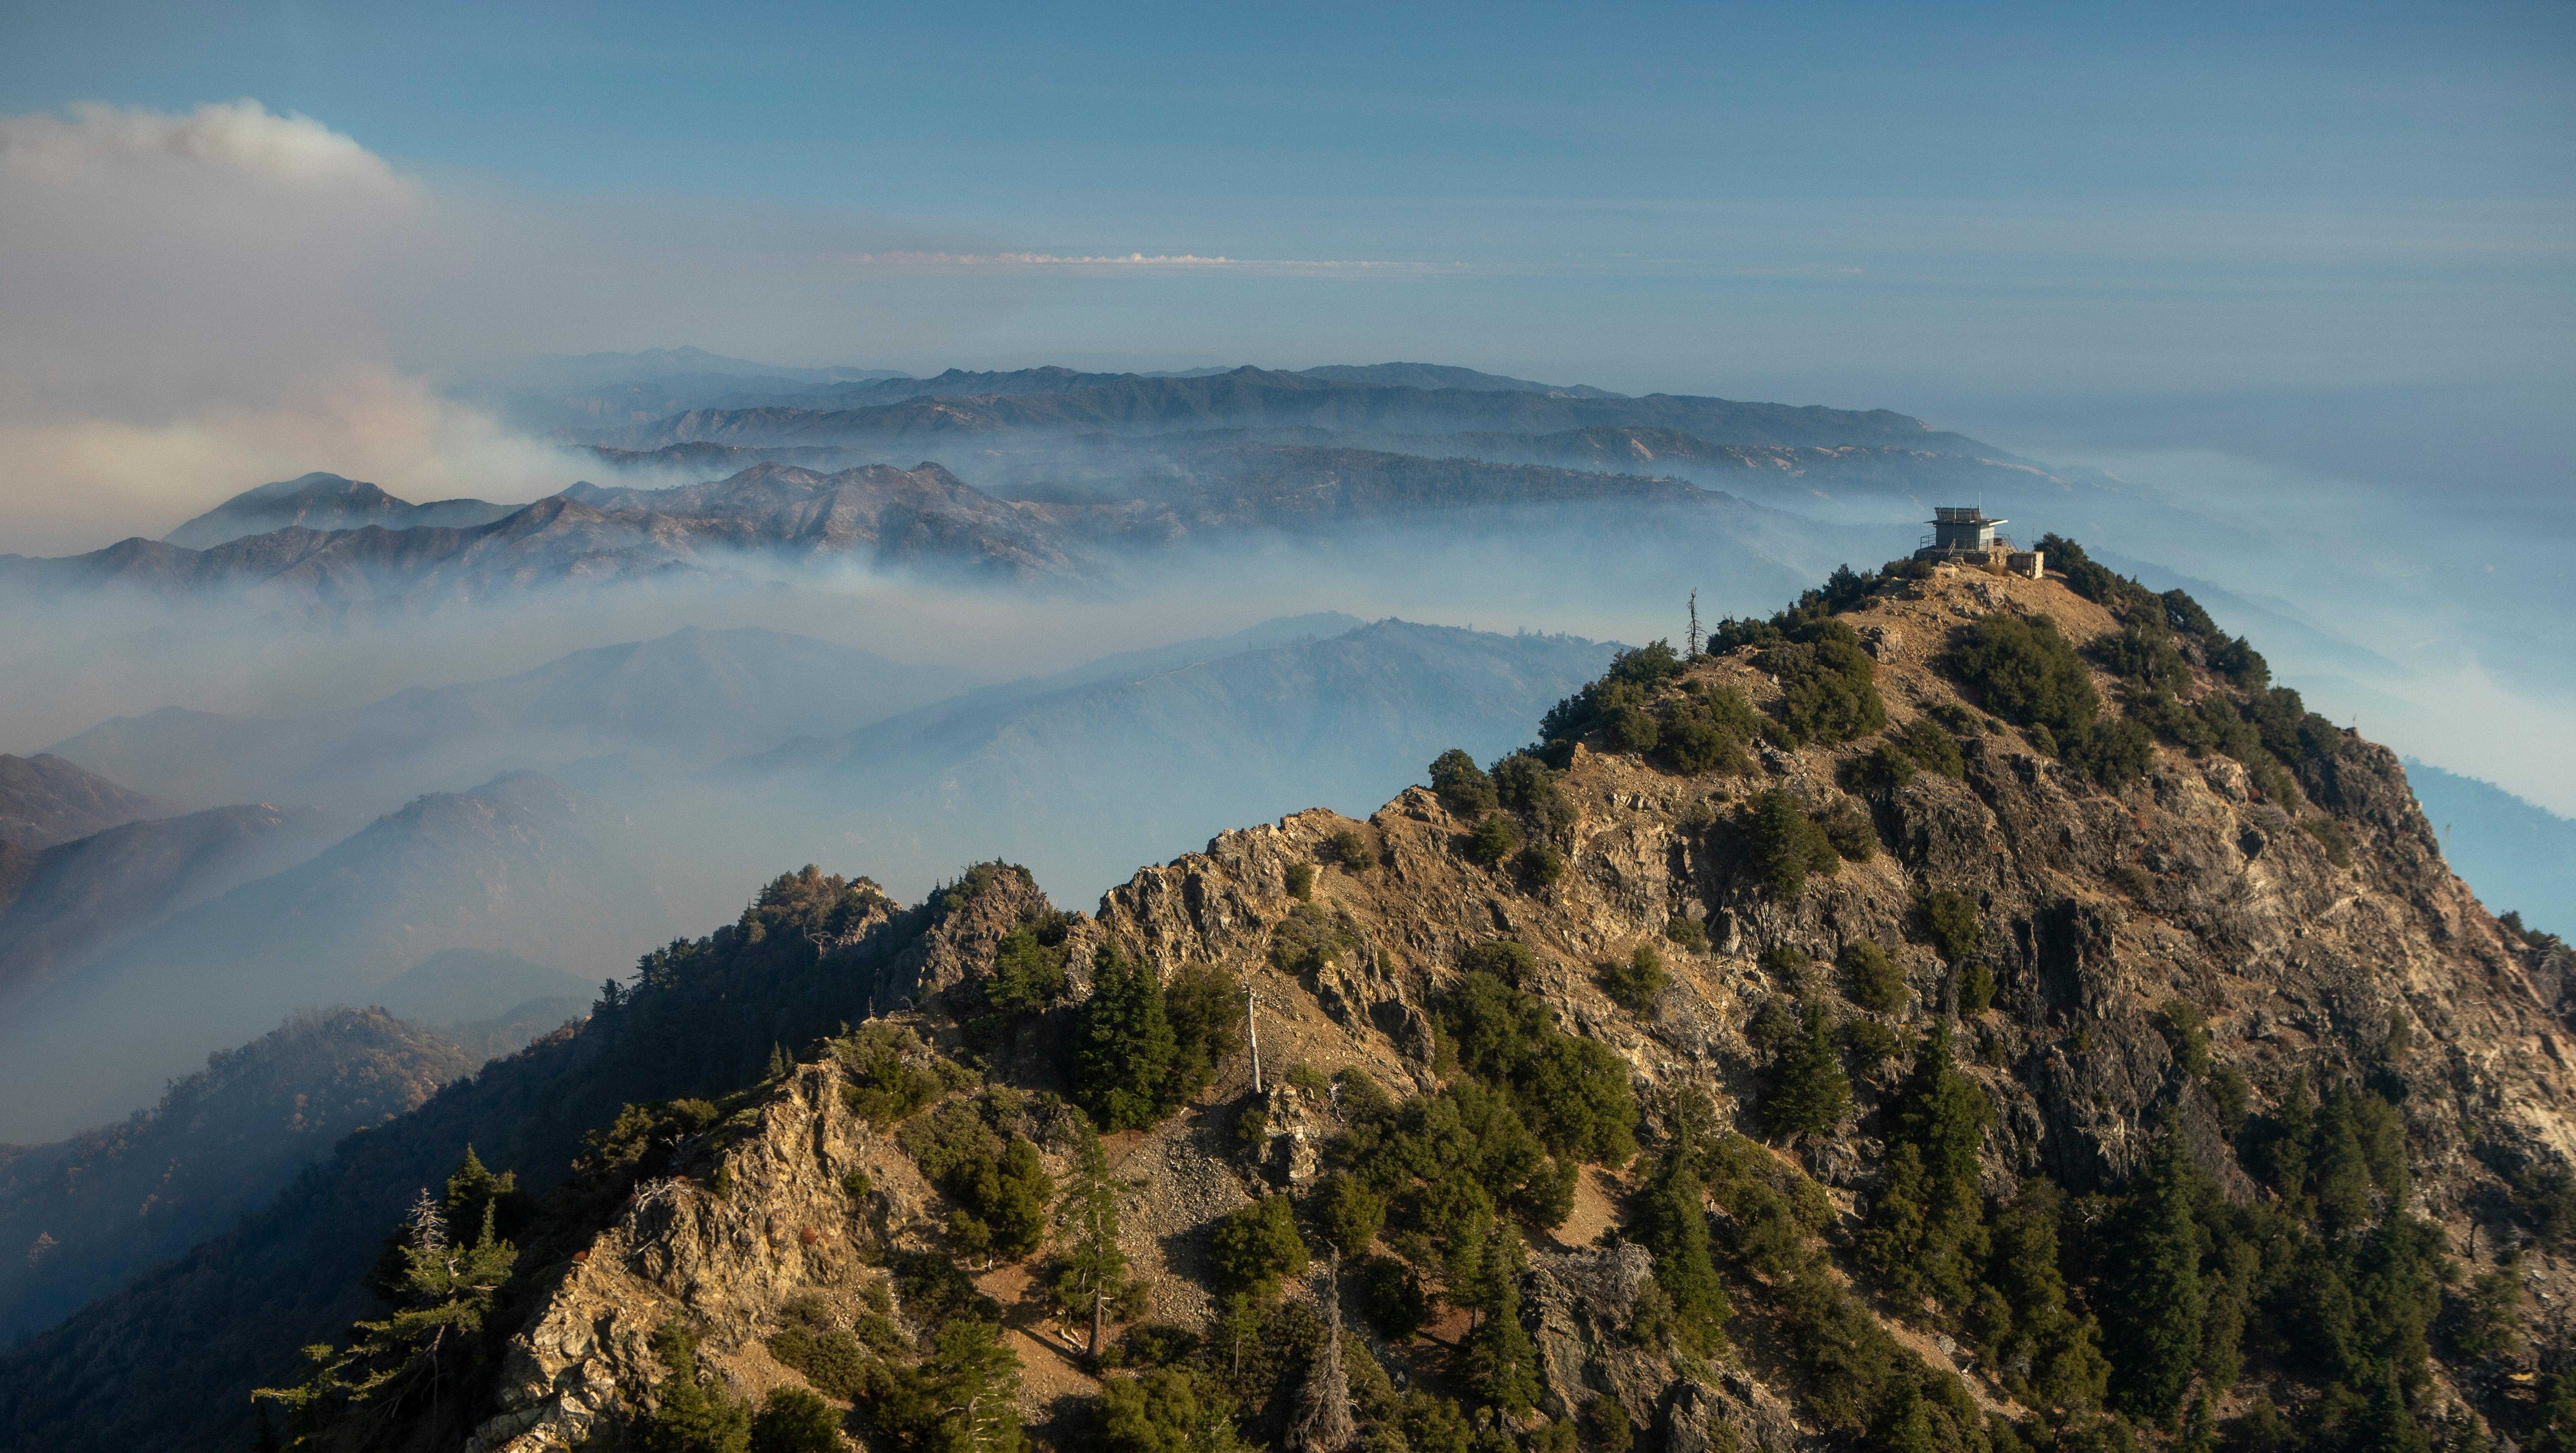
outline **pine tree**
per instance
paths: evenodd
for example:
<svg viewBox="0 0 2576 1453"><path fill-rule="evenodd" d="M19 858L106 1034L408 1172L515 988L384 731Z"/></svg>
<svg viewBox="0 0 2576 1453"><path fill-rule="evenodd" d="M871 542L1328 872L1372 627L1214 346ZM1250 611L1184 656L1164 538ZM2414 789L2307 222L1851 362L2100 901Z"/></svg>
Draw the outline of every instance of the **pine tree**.
<svg viewBox="0 0 2576 1453"><path fill-rule="evenodd" d="M1105 1132L1144 1127L1160 1119L1179 1047L1167 1014L1159 981L1151 968L1125 960L1104 944L1095 955L1093 989L1077 1018L1071 1075L1075 1100Z"/></svg>
<svg viewBox="0 0 2576 1453"><path fill-rule="evenodd" d="M1085 1132L1076 1151L1074 1171L1058 1204L1057 1224L1061 1247L1055 1292L1059 1305L1086 1310L1090 1320L1087 1352L1096 1364L1100 1354L1108 1305L1125 1291L1127 1262L1119 1243L1120 1225L1116 1186L1099 1136Z"/></svg>
<svg viewBox="0 0 2576 1453"><path fill-rule="evenodd" d="M750 1408L724 1396L721 1389L703 1386L694 1337L675 1319L664 1324L653 1337L653 1350L668 1374L655 1389L656 1404L640 1430L639 1444L645 1453L748 1453L751 1423Z"/></svg>
<svg viewBox="0 0 2576 1453"><path fill-rule="evenodd" d="M1016 1406L1020 1385L1017 1356L1002 1342L999 1326L978 1320L958 1318L939 1329L933 1350L923 1367L938 1395L944 1433L938 1445L949 1453L1016 1453L1022 1444L1022 1428Z"/></svg>
<svg viewBox="0 0 2576 1453"><path fill-rule="evenodd" d="M2167 1127L2122 1208L2107 1312L2112 1320L2114 1391L2118 1407L2138 1418L2170 1429L2179 1415L2197 1363L2206 1304L2199 1271L2199 1236L2193 1214L2197 1175L2176 1128Z"/></svg>
<svg viewBox="0 0 2576 1453"><path fill-rule="evenodd" d="M1800 1035L1787 1046L1777 1067L1775 1083L1764 1109L1773 1132L1789 1139L1826 1133L1840 1125L1850 1110L1850 1083L1832 1041L1831 1026L1820 1003L1806 1006Z"/></svg>
<svg viewBox="0 0 2576 1453"><path fill-rule="evenodd" d="M1637 1238L1654 1256L1654 1279L1671 1303L1674 1321L1685 1346L1704 1355L1719 1347L1730 1308L1710 1255L1703 1184L1686 1155L1668 1154L1639 1200L1635 1217Z"/></svg>
<svg viewBox="0 0 2576 1453"><path fill-rule="evenodd" d="M1516 1236L1505 1234L1487 1238L1480 1286L1479 1323L1469 1342L1469 1374L1476 1393L1487 1403L1516 1418L1531 1411L1539 1392L1534 1346L1520 1321L1519 1268L1521 1242Z"/></svg>
<svg viewBox="0 0 2576 1453"><path fill-rule="evenodd" d="M776 1080L784 1077L791 1071L792 1065L780 1044L774 1042L768 1061L766 1079Z"/></svg>

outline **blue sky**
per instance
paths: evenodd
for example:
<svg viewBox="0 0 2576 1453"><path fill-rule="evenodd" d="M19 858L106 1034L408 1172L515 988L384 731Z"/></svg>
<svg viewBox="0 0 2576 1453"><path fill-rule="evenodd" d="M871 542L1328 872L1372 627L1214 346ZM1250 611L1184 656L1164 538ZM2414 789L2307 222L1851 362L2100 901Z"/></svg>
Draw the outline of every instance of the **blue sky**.
<svg viewBox="0 0 2576 1453"><path fill-rule="evenodd" d="M1432 358L1607 385L1894 407L2030 449L2216 447L2393 484L2423 484L2472 450L2483 491L2547 489L2576 438L2567 416L2576 314L2576 9L2566 5L1747 6L295 5L14 6L0 58L0 113L94 101L174 112L239 97L312 118L447 193L529 211L599 267L492 315L432 305L386 327L406 364L445 368L482 353L695 344L780 361L927 366L1059 358L1114 366ZM815 258L1218 255L1242 263L1376 263L1379 268L861 265L823 278ZM717 275L718 297L673 282Z"/></svg>

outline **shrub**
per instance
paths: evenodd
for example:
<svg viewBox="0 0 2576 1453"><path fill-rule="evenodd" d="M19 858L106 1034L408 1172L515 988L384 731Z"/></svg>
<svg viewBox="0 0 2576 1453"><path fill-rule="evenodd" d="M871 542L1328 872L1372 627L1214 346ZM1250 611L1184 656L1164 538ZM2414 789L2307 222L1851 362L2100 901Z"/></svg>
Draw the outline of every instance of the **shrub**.
<svg viewBox="0 0 2576 1453"><path fill-rule="evenodd" d="M1325 862L1353 873L1365 872L1372 861L1367 839L1355 829L1341 828L1331 832L1320 847L1319 854Z"/></svg>
<svg viewBox="0 0 2576 1453"><path fill-rule="evenodd" d="M1303 1274L1308 1263L1308 1252L1297 1232L1289 1201L1285 1196L1268 1196L1219 1220L1211 1244L1210 1265L1222 1285L1266 1301L1277 1294L1282 1280Z"/></svg>
<svg viewBox="0 0 2576 1453"><path fill-rule="evenodd" d="M1994 612L1960 629L1942 663L1955 677L1976 691L1986 708L2019 725L2046 728L2053 738L2080 736L2100 712L2100 699L2079 657L2048 618Z"/></svg>
<svg viewBox="0 0 2576 1453"><path fill-rule="evenodd" d="M1102 1381L1097 1404L1098 1433L1095 1446L1103 1453L1221 1453L1239 1447L1222 1389L1206 1385L1206 1377L1187 1367L1149 1366L1139 1374L1107 1377Z"/></svg>
<svg viewBox="0 0 2576 1453"><path fill-rule="evenodd" d="M954 1068L936 1059L911 1030L881 1023L870 1023L835 1048L849 1075L841 1090L846 1108L882 1131L895 1127L933 1101L951 1085L951 1079L940 1071Z"/></svg>
<svg viewBox="0 0 2576 1453"><path fill-rule="evenodd" d="M1628 1453L1634 1442L1634 1428L1625 1410L1617 1400L1602 1394L1595 1394L1582 1405L1573 1422L1584 1447L1594 1453Z"/></svg>
<svg viewBox="0 0 2576 1453"><path fill-rule="evenodd" d="M1565 858L1552 846L1545 843L1532 843L1525 847L1514 860L1516 871L1523 881L1537 889L1552 886L1563 878L1566 868Z"/></svg>
<svg viewBox="0 0 2576 1453"><path fill-rule="evenodd" d="M841 1413L816 1394L802 1389L781 1387L770 1390L749 1427L749 1453L837 1453L844 1445L840 1437Z"/></svg>
<svg viewBox="0 0 2576 1453"><path fill-rule="evenodd" d="M1511 940L1495 940L1469 946L1459 953L1459 967L1464 973L1489 975L1515 987L1521 985L1535 967L1535 958L1525 944Z"/></svg>
<svg viewBox="0 0 2576 1453"><path fill-rule="evenodd" d="M1639 945L1627 960L1604 965L1598 976L1598 981L1606 994L1616 1002L1632 1010L1641 1010L1672 982L1660 956L1650 945Z"/></svg>
<svg viewBox="0 0 2576 1453"><path fill-rule="evenodd" d="M1541 724L1541 739L1548 742L1571 741L1599 729L1616 751L1641 752L1655 747L1659 728L1647 703L1654 688L1682 671L1682 661L1667 641L1658 640L1647 646L1618 652L1605 675L1549 710Z"/></svg>
<svg viewBox="0 0 2576 1453"><path fill-rule="evenodd" d="M1417 1274L1402 1262L1384 1255L1370 1255L1355 1268L1352 1280L1362 1315L1383 1336L1395 1343L1408 1339L1429 1319L1429 1299Z"/></svg>
<svg viewBox="0 0 2576 1453"><path fill-rule="evenodd" d="M2069 765L2105 789L2115 791L2143 777L2153 763L2153 737L2147 727L2134 720L2120 719L2096 723L2062 743L2061 756Z"/></svg>
<svg viewBox="0 0 2576 1453"><path fill-rule="evenodd" d="M1666 939L1685 952L1696 954L1707 952L1709 940L1705 927L1698 921L1677 912L1669 918L1664 931Z"/></svg>
<svg viewBox="0 0 2576 1453"><path fill-rule="evenodd" d="M1565 1034L1542 1001L1487 974L1470 972L1438 1004L1440 1028L1456 1046L1460 1065L1484 1083L1504 1090L1550 1151L1616 1165L1633 1155L1636 1113L1626 1064L1601 1044Z"/></svg>
<svg viewBox="0 0 2576 1453"><path fill-rule="evenodd" d="M1368 1251L1385 1219L1386 1200L1347 1173L1336 1172L1319 1182L1310 1201L1310 1217L1320 1238L1347 1258L1356 1260Z"/></svg>
<svg viewBox="0 0 2576 1453"><path fill-rule="evenodd" d="M1347 951L1359 947L1361 942L1355 923L1342 911L1327 912L1311 903L1301 903L1274 927L1270 951L1272 965L1285 973L1303 977L1318 973Z"/></svg>
<svg viewBox="0 0 2576 1453"><path fill-rule="evenodd" d="M1837 801L1816 818L1817 823L1839 857L1848 861L1866 861L1874 855L1878 845L1876 828L1866 812L1851 801Z"/></svg>
<svg viewBox="0 0 2576 1453"><path fill-rule="evenodd" d="M1828 618L1790 631L1790 639L1764 650L1755 663L1777 680L1783 693L1776 730L1786 744L1833 743L1872 733L1886 725L1885 707L1874 685L1875 667L1848 626Z"/></svg>
<svg viewBox="0 0 2576 1453"><path fill-rule="evenodd" d="M1461 816L1475 817L1493 809L1498 801L1491 779L1467 752L1453 747L1442 753L1429 767L1430 785L1446 806Z"/></svg>
<svg viewBox="0 0 2576 1453"><path fill-rule="evenodd" d="M1991 971L1981 963L1970 962L1958 971L1956 982L1958 1008L1960 1013L1971 1015L1981 1013L1992 1006L1997 988Z"/></svg>
<svg viewBox="0 0 2576 1453"><path fill-rule="evenodd" d="M1557 774L1537 757L1524 751L1504 758L1494 765L1493 780L1501 806L1526 814L1538 831L1547 832L1569 825L1573 817L1557 786Z"/></svg>
<svg viewBox="0 0 2576 1453"><path fill-rule="evenodd" d="M1311 864L1300 862L1288 865L1285 876L1285 887L1288 894L1301 901L1312 900L1315 871Z"/></svg>
<svg viewBox="0 0 2576 1453"><path fill-rule="evenodd" d="M1520 830L1507 817L1489 816L1479 823L1466 837L1465 854L1470 861L1487 868L1499 866L1519 847L1521 840Z"/></svg>
<svg viewBox="0 0 2576 1453"><path fill-rule="evenodd" d="M1844 946L1837 960L1844 981L1846 994L1855 1003L1874 1012L1890 1013L1901 1009L1905 1003L1907 988L1904 975L1883 947L1873 940L1856 939Z"/></svg>
<svg viewBox="0 0 2576 1453"><path fill-rule="evenodd" d="M1775 897L1787 902L1801 896L1810 873L1830 874L1840 869L1841 857L1830 838L1785 789L1774 788L1757 795L1748 805L1745 823L1755 873Z"/></svg>
<svg viewBox="0 0 2576 1453"><path fill-rule="evenodd" d="M1916 899L1916 925L1945 962L1955 964L1975 949L1981 934L1980 914L1974 899L1959 891L1943 889L1925 892Z"/></svg>
<svg viewBox="0 0 2576 1453"><path fill-rule="evenodd" d="M2304 820L2301 825L2320 845L2330 862L2339 867L2351 867L2353 860L2352 841L2341 825L2331 818L2318 817Z"/></svg>
<svg viewBox="0 0 2576 1453"><path fill-rule="evenodd" d="M975 1099L952 1102L933 1116L905 1127L899 1141L929 1181L954 1203L946 1227L951 1243L963 1254L988 1254L1014 1262L1034 1252L1043 1238L1054 1187L1034 1144L1022 1134L1004 1138L1001 1127L1018 1116L1018 1096L989 1090Z"/></svg>
<svg viewBox="0 0 2576 1453"><path fill-rule="evenodd" d="M1657 722L1661 761L1669 768L1688 775L1742 771L1751 764L1744 747L1761 732L1761 718L1739 692L1729 685L1703 689L1696 683L1682 694L1665 702Z"/></svg>
<svg viewBox="0 0 2576 1453"><path fill-rule="evenodd" d="M2169 998L2158 1008L2155 1020L2156 1027L2166 1043L2173 1062L2188 1076L2198 1077L2208 1069L2210 1061L2210 1039L2205 1016L2196 1006L2181 998Z"/></svg>
<svg viewBox="0 0 2576 1453"><path fill-rule="evenodd" d="M2089 653L2111 673L2155 690L2179 691L2189 684L2191 677L2189 666L2163 629L2130 624L2116 634L2103 636L2088 647Z"/></svg>

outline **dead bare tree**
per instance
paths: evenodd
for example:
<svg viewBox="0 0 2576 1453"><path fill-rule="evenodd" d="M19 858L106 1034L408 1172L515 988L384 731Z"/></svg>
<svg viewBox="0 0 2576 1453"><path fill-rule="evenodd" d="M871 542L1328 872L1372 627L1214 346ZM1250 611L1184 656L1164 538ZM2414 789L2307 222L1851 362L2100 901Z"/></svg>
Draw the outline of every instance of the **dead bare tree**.
<svg viewBox="0 0 2576 1453"><path fill-rule="evenodd" d="M1356 1435L1350 1390L1341 1351L1341 1308L1338 1287L1338 1250L1334 1251L1330 1265L1326 1299L1327 1333L1300 1391L1297 1410L1289 1432L1289 1445L1299 1453L1338 1453L1352 1443Z"/></svg>

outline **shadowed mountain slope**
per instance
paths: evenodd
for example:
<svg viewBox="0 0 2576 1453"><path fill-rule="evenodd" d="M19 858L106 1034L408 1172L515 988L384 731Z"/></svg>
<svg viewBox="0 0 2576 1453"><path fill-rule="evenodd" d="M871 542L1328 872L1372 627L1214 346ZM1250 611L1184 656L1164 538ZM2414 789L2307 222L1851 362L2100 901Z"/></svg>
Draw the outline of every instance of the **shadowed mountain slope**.
<svg viewBox="0 0 2576 1453"><path fill-rule="evenodd" d="M0 844L33 850L80 838L120 824L168 814L168 805L85 769L64 757L41 753L31 758L0 754Z"/></svg>
<svg viewBox="0 0 2576 1453"><path fill-rule="evenodd" d="M33 856L15 890L0 894L0 1002L17 1001L55 975L68 972L179 910L307 858L330 842L329 822L317 811L260 805L221 808L123 825L46 849Z"/></svg>
<svg viewBox="0 0 2576 1453"><path fill-rule="evenodd" d="M296 1006L365 1003L376 988L430 955L450 947L498 949L592 974L620 964L667 932L655 887L636 861L625 822L549 779L521 772L464 793L426 795L311 859L173 916L106 958L14 1004L0 1035L0 1138L58 1135L147 1104L155 1087L218 1048L244 1042Z"/></svg>
<svg viewBox="0 0 2576 1453"><path fill-rule="evenodd" d="M121 1123L48 1145L0 1147L0 1243L13 1253L0 1260L0 1346L52 1323L267 1204L303 1167L353 1131L378 1126L422 1104L440 1085L468 1074L473 1064L461 1050L376 1010L297 1015L282 1027L238 1049L213 1054L202 1070L170 1086L157 1105Z"/></svg>

